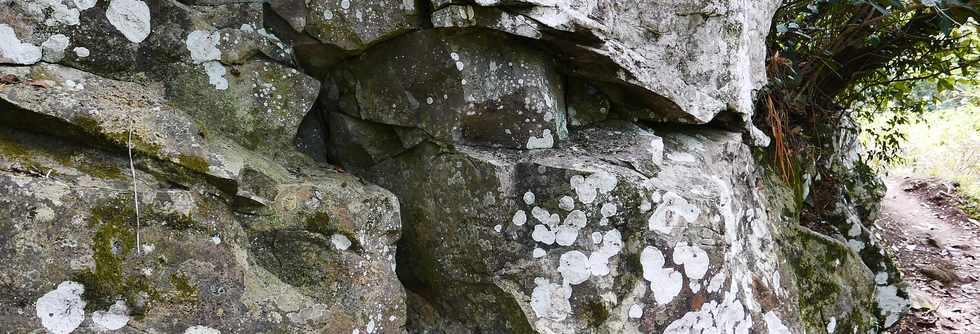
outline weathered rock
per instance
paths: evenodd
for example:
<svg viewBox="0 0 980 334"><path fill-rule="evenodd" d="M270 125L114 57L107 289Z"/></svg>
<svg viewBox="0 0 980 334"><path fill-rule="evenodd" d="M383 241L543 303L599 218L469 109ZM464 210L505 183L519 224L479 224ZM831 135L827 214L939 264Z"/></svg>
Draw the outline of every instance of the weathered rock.
<svg viewBox="0 0 980 334"><path fill-rule="evenodd" d="M829 322L864 333L878 327L873 309L875 288L870 271L843 243L791 225L789 212L796 210L777 186L766 187L765 173L756 169L749 151L736 133L706 131L646 130L622 121L582 130L559 149L525 152L505 151L467 146L443 147L427 142L359 173L393 191L401 199L405 229L399 249L399 277L416 296L410 328L420 332L450 328L470 332L688 332L693 328L713 328L723 331L824 331ZM804 310L795 306L804 302L814 305Z"/></svg>
<svg viewBox="0 0 980 334"><path fill-rule="evenodd" d="M289 0L272 2L272 8L291 25L294 30L307 33L323 43L335 46L347 51L363 50L368 46L385 39L390 38L421 27L421 12L414 1L404 0L360 1L344 0L318 0L310 1Z"/></svg>
<svg viewBox="0 0 980 334"><path fill-rule="evenodd" d="M420 31L403 36L371 49L355 59L340 66L333 77L339 87L337 104L340 111L365 120L405 127L416 127L443 141L483 146L532 149L553 147L554 143L567 136L565 121L563 84L550 58L542 53L500 33L432 31ZM506 51L500 50L498 45L514 45Z"/></svg>
<svg viewBox="0 0 980 334"><path fill-rule="evenodd" d="M323 173L299 163L287 167L256 151L252 151L197 124L185 111L170 104L161 89L109 79L57 65L42 64L31 67L0 68L0 74L13 74L25 82L0 88L0 218L0 278L9 289L0 296L0 307L5 331L28 332L43 328L56 333L92 333L125 328L142 332L190 332L211 330L229 333L286 332L350 332L399 333L406 319L405 295L394 273L395 244L401 232L397 198L384 190L336 173ZM132 146L132 166L126 148Z"/></svg>
<svg viewBox="0 0 980 334"><path fill-rule="evenodd" d="M857 160L853 133L842 133L833 149L839 154L814 169L844 181L827 226L799 226L801 206L813 201L777 181L746 145L766 142L751 125L753 94L765 81L763 40L777 1L476 0L367 1L141 0L9 0L0 9L0 65L0 93L0 286L0 324L9 332L288 333L751 333L875 332L893 323L909 304L899 275L864 223L874 215L878 185Z"/></svg>
<svg viewBox="0 0 980 334"><path fill-rule="evenodd" d="M756 143L766 146L769 140L750 124L755 90L765 84L764 57L764 42L778 1L738 2L724 0L701 2L626 2L611 0L585 1L478 1L478 5L499 7L506 10L492 10L471 6L447 6L433 13L433 24L437 26L469 27L474 26L495 29L526 37L543 39L558 48L570 65L562 68L569 73L617 85L608 89L621 90L625 96L616 102L624 105L632 117L658 121L667 120L700 124L709 122L722 111L732 110L741 115L741 121Z"/></svg>

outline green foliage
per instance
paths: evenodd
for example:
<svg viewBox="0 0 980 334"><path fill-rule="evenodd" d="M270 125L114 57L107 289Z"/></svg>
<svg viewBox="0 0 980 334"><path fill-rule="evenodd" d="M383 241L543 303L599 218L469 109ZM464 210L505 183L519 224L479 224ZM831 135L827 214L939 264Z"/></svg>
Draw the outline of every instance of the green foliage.
<svg viewBox="0 0 980 334"><path fill-rule="evenodd" d="M975 1L939 0L902 1L894 0L806 0L785 2L777 12L769 42L770 51L769 72L772 82L769 92L777 97L779 106L787 111L789 128L801 127L803 137L817 135L814 124L833 123L845 113L851 113L859 119L881 119L878 127L864 129L875 142L874 149L865 156L871 161L891 162L895 160L903 138L899 127L917 121L939 101L959 94L963 87L977 83L977 69L980 62L980 36L977 29L978 14ZM813 146L822 144L808 139Z"/></svg>

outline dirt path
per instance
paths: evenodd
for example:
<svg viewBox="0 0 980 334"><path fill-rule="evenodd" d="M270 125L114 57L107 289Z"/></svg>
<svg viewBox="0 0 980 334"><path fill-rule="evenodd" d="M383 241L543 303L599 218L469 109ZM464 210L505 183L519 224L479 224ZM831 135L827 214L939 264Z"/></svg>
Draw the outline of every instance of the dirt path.
<svg viewBox="0 0 980 334"><path fill-rule="evenodd" d="M913 311L892 329L890 333L980 333L980 277L980 226L938 200L945 192L941 182L892 176L885 180L888 190L882 204L882 214L876 224L882 237L897 259L906 279L913 289Z"/></svg>

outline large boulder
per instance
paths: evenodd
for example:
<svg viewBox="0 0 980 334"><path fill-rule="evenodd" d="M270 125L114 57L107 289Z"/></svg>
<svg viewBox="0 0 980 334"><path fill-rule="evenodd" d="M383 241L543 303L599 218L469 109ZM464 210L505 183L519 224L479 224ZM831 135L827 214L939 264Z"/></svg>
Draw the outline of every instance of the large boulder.
<svg viewBox="0 0 980 334"><path fill-rule="evenodd" d="M30 1L15 1L11 7L3 9L16 19L0 26L12 26L22 31L15 38L30 45L42 46L45 62L62 64L108 78L140 83L161 82L169 105L181 108L197 123L250 149L269 154L280 161L292 158L280 156L281 147L290 147L301 120L311 109L319 87L319 81L294 69L292 49L264 29L262 3L238 2L218 5L191 7L174 0L144 2L139 0L115 0L93 3L49 1L52 6L66 6L74 19L64 21L52 20L53 14Z"/></svg>
<svg viewBox="0 0 980 334"><path fill-rule="evenodd" d="M755 91L765 84L765 38L779 1L762 1L744 2L723 0L703 1L628 1L606 0L572 1L476 1L476 6L454 1L434 1L436 9L431 18L436 27L479 27L499 30L520 36L542 40L559 50L569 66L562 67L567 73L615 85L608 87L633 118L660 121L675 121L699 124L708 123L727 110L739 116L727 121L745 127L753 142L765 146L769 140L750 124Z"/></svg>
<svg viewBox="0 0 980 334"><path fill-rule="evenodd" d="M411 293L409 327L416 331L503 332L573 333L581 332L640 333L655 332L686 333L703 330L743 333L823 331L830 326L863 333L878 329L873 274L846 244L794 224L792 196L756 166L749 149L735 132L650 129L614 120L575 132L569 141L552 150L509 151L428 141L356 172L394 192L402 201L404 237L399 246L399 276Z"/></svg>
<svg viewBox="0 0 980 334"><path fill-rule="evenodd" d="M322 169L298 155L286 166L264 152L244 147L191 117L189 112L170 102L162 89L138 83L119 81L59 65L39 64L29 67L0 67L0 76L15 83L0 86L0 246L0 278L7 290L0 297L0 320L10 332L94 333L108 331L194 333L343 332L400 333L406 318L405 293L395 275L395 244L400 235L399 201L389 192L348 175Z"/></svg>
<svg viewBox="0 0 980 334"><path fill-rule="evenodd" d="M407 34L370 50L338 67L331 77L337 87L324 87L337 93L325 93L326 110L336 110L358 118L384 124L418 128L441 141L483 146L527 149L552 147L556 141L567 137L563 83L552 59L546 54L502 33L458 32L427 30ZM506 50L500 50L499 45L513 45Z"/></svg>

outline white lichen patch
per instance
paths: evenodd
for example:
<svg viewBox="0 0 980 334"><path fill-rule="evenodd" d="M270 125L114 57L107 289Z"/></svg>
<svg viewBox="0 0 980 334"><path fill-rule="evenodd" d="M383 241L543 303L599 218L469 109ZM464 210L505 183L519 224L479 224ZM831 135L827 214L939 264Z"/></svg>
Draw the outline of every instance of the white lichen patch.
<svg viewBox="0 0 980 334"><path fill-rule="evenodd" d="M898 321L899 317L907 311L910 305L909 299L898 296L898 288L894 285L890 285L888 286L878 286L876 292L876 301L882 313L885 317L885 327L889 327Z"/></svg>
<svg viewBox="0 0 980 334"><path fill-rule="evenodd" d="M613 229L603 234L601 248L589 255L589 265L591 274L595 276L604 276L610 273L609 263L609 259L619 254L623 246L622 236L619 230Z"/></svg>
<svg viewBox="0 0 980 334"><path fill-rule="evenodd" d="M224 76L226 73L226 69L220 62L216 61L209 61L202 64L204 65L205 72L208 76L209 84L213 85L217 90L224 90L228 88L229 84L227 80Z"/></svg>
<svg viewBox="0 0 980 334"><path fill-rule="evenodd" d="M674 321L664 330L663 334L713 333L724 333L749 334L752 327L752 323L751 314L746 313L744 306L736 299L727 297L725 301L719 304L717 301L711 301L704 304L700 310L688 312L682 317Z"/></svg>
<svg viewBox="0 0 980 334"><path fill-rule="evenodd" d="M330 238L332 245L338 250L344 251L348 249L352 244L351 240L346 236L342 234L333 234Z"/></svg>
<svg viewBox="0 0 980 334"><path fill-rule="evenodd" d="M215 60L220 60L221 56L221 52L217 47L220 40L220 33L216 31L217 32L210 33L206 31L197 30L188 34L185 40L185 47L190 51L191 59L195 64L198 64Z"/></svg>
<svg viewBox="0 0 980 334"><path fill-rule="evenodd" d="M75 6L78 10L83 11L91 8L95 6L98 0L73 0L73 2Z"/></svg>
<svg viewBox="0 0 980 334"><path fill-rule="evenodd" d="M565 320L571 312L571 306L569 300L572 290L570 286L552 283L546 279L540 277L535 279L535 287L532 292L531 299L531 307L534 312L536 317L557 321Z"/></svg>
<svg viewBox="0 0 980 334"><path fill-rule="evenodd" d="M0 63L11 63L15 64L28 65L36 63L41 60L42 56L41 48L29 43L22 43L17 37L13 28L6 24L0 24Z"/></svg>
<svg viewBox="0 0 980 334"><path fill-rule="evenodd" d="M649 282L654 294L654 298L659 305L665 305L674 299L680 292L683 286L683 278L681 273L671 268L665 268L666 260L662 252L657 248L650 246L646 246L641 252L640 261L644 278Z"/></svg>
<svg viewBox="0 0 980 334"><path fill-rule="evenodd" d="M90 50L84 47L75 47L73 50L77 57L82 58L88 57L90 54Z"/></svg>
<svg viewBox="0 0 980 334"><path fill-rule="evenodd" d="M559 263L558 272L562 274L563 282L572 285L576 285L586 281L591 276L591 272L589 263L589 259L586 255L579 251L576 250L567 252L561 255L559 259Z"/></svg>
<svg viewBox="0 0 980 334"><path fill-rule="evenodd" d="M614 216L617 214L618 210L616 205L612 203L604 203L601 208L600 210L600 214L601 214L603 218L606 218Z"/></svg>
<svg viewBox="0 0 980 334"><path fill-rule="evenodd" d="M707 252L696 245L690 245L686 242L681 242L675 245L673 256L673 262L679 265L683 265L685 274L692 280L699 280L703 278L709 267L709 260Z"/></svg>
<svg viewBox="0 0 980 334"><path fill-rule="evenodd" d="M642 317L643 315L643 304L634 304L632 305L631 305L628 311L628 317L632 319L637 319Z"/></svg>
<svg viewBox="0 0 980 334"><path fill-rule="evenodd" d="M122 328L130 321L129 310L125 302L121 300L119 300L106 311L95 311L92 315L92 320L99 328L107 330L117 330Z"/></svg>
<svg viewBox="0 0 980 334"><path fill-rule="evenodd" d="M791 331L783 324L781 320L774 312L770 311L764 314L764 318L769 334L791 334Z"/></svg>
<svg viewBox="0 0 980 334"><path fill-rule="evenodd" d="M556 237L556 232L551 230L550 228L545 225L541 224L536 224L532 233L532 239L537 242L544 243L542 244L550 245L554 244Z"/></svg>
<svg viewBox="0 0 980 334"><path fill-rule="evenodd" d="M719 291L724 283L726 278L722 272L718 272L710 279L707 287L707 291L712 293Z"/></svg>
<svg viewBox="0 0 980 334"><path fill-rule="evenodd" d="M576 227L567 225L560 225L557 229L555 236L555 240L558 245L565 246L569 246L573 244L577 240L580 229Z"/></svg>
<svg viewBox="0 0 980 334"><path fill-rule="evenodd" d="M535 258L539 258L543 257L547 254L545 250L541 248L534 248L532 252L532 257Z"/></svg>
<svg viewBox="0 0 980 334"><path fill-rule="evenodd" d="M60 61L64 58L64 52L70 42L68 37L62 34L54 34L41 44L42 52L42 59L47 62L52 62L52 63Z"/></svg>
<svg viewBox="0 0 980 334"><path fill-rule="evenodd" d="M114 27L130 41L134 43L140 43L150 34L151 28L149 7L143 1L135 0L111 0L106 12L106 17L112 26Z"/></svg>
<svg viewBox="0 0 980 334"><path fill-rule="evenodd" d="M79 283L71 281L66 281L59 284L56 289L45 294L36 301L36 313L43 327L53 334L65 334L73 332L85 319L84 310L86 303L81 297L84 291L84 287Z"/></svg>
<svg viewBox="0 0 980 334"><path fill-rule="evenodd" d="M572 197L568 196L562 196L559 200L559 208L565 211L571 211L575 209L575 205L574 200Z"/></svg>
<svg viewBox="0 0 980 334"><path fill-rule="evenodd" d="M186 329L183 334L222 334L219 330L204 326L199 325L195 325Z"/></svg>
<svg viewBox="0 0 980 334"><path fill-rule="evenodd" d="M524 210L518 210L514 215L512 218L512 223L516 226L521 226L525 224L527 220L527 216Z"/></svg>
<svg viewBox="0 0 980 334"><path fill-rule="evenodd" d="M826 329L828 334L832 334L835 333L837 326L837 321L836 317L831 317L831 318L827 325Z"/></svg>
<svg viewBox="0 0 980 334"><path fill-rule="evenodd" d="M540 138L538 137L530 136L526 144L526 149L541 149L552 148L554 145L554 138L552 134L550 129L544 129L544 130Z"/></svg>
<svg viewBox="0 0 980 334"><path fill-rule="evenodd" d="M648 219L648 226L649 230L666 234L670 234L675 226L679 225L682 219L688 223L694 222L699 216L701 212L698 207L688 203L687 200L672 192L667 192L662 197L662 202Z"/></svg>
<svg viewBox="0 0 980 334"><path fill-rule="evenodd" d="M570 177L570 186L575 192L579 201L585 204L590 204L594 202L598 194L605 194L615 189L618 180L615 175L604 171L600 171L592 174L587 177L577 175Z"/></svg>
<svg viewBox="0 0 980 334"><path fill-rule="evenodd" d="M526 205L533 205L535 202L535 195L532 191L528 191L523 195L523 199Z"/></svg>

